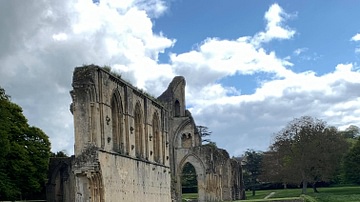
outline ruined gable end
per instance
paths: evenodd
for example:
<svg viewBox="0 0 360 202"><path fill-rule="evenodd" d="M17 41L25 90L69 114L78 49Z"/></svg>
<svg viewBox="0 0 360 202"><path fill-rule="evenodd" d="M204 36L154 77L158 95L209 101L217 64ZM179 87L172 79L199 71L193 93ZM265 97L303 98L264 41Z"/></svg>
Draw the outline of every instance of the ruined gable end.
<svg viewBox="0 0 360 202"><path fill-rule="evenodd" d="M171 82L168 87L166 91L161 95L157 98L166 104L172 116L177 117L181 117L185 116L186 105L185 100L185 90L186 82L184 77L180 76L176 76Z"/></svg>

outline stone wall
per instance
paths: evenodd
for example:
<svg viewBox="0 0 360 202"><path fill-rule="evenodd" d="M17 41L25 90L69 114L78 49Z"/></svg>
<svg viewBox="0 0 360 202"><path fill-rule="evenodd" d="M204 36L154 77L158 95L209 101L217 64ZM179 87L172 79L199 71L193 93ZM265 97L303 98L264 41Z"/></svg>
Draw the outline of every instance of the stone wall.
<svg viewBox="0 0 360 202"><path fill-rule="evenodd" d="M74 181L75 177L72 172L72 167L74 159L73 157L66 157L68 158L61 157L56 158L51 158L49 164L48 182L46 186L47 200L49 202L53 202L72 201L73 199L75 188Z"/></svg>
<svg viewBox="0 0 360 202"><path fill-rule="evenodd" d="M197 175L198 187L198 201L204 202L217 201L229 201L243 198L243 193L241 165L235 160L231 159L226 151L213 145L202 145L202 140L198 131L194 120L190 112L185 109L185 87L186 83L184 77L175 77L167 89L158 99L164 103L172 116L169 117L170 157L170 165L172 172L173 183L172 198L177 201L181 201L182 196L181 189L181 176L183 168L186 163L190 163L195 169Z"/></svg>
<svg viewBox="0 0 360 202"><path fill-rule="evenodd" d="M77 193L76 200L107 201L170 201L170 178L168 134L164 117L167 113L166 109L157 101L121 79L98 67L91 66L76 68L74 73L73 84L74 89L71 93L73 99L72 110L74 116L75 136L75 155L76 167L74 171L76 175Z"/></svg>
<svg viewBox="0 0 360 202"><path fill-rule="evenodd" d="M53 159L54 168L50 170L48 189L48 201L74 201L109 202L113 201L136 202L141 201L160 202L181 201L181 173L186 162L194 166L197 176L199 197L197 201L219 201L240 199L243 189L241 176L241 167L239 163L231 159L226 151L210 145L203 145L194 120L190 112L186 110L185 93L185 79L180 76L174 78L165 92L157 100L118 77L99 67L92 65L74 69L71 111L74 117L75 143L74 149L75 153L74 157L60 163ZM67 173L68 178L60 177Z"/></svg>
<svg viewBox="0 0 360 202"><path fill-rule="evenodd" d="M168 166L169 162L165 159L168 154L168 149L166 149L166 142L168 142L168 131L165 118L167 111L159 102L124 81L119 79L100 68L93 66L85 67L76 68L74 73L73 84L74 89L71 93L73 99L72 108L74 117L75 135L75 156L79 155L90 144L109 152L114 152L150 161L156 161Z"/></svg>
<svg viewBox="0 0 360 202"><path fill-rule="evenodd" d="M159 165L134 159L126 158L116 155L109 155L105 152L100 152L100 164L103 165L102 170L102 174L104 185L104 190L106 190L105 198L110 200L105 201L138 201L161 202L170 202L170 185L171 181L169 168Z"/></svg>

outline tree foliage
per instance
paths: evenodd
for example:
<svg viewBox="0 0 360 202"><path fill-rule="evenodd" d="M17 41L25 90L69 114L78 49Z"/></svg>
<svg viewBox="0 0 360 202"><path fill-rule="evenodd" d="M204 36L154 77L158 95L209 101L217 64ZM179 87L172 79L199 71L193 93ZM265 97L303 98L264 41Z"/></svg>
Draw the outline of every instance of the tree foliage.
<svg viewBox="0 0 360 202"><path fill-rule="evenodd" d="M292 179L294 175L298 175L296 173L292 173L291 167L287 166L288 162L288 160L283 158L283 156L278 152L271 150L263 153L262 167L262 171L260 176L259 177L261 181L265 182L269 182L277 184L283 184L285 189L286 187L287 189L287 185L293 181Z"/></svg>
<svg viewBox="0 0 360 202"><path fill-rule="evenodd" d="M245 187L247 188L251 188L253 197L255 195L255 191L256 185L260 184L259 183L259 177L261 173L262 169L262 163L263 155L261 152L257 152L253 150L247 150L245 153L243 160L243 172Z"/></svg>
<svg viewBox="0 0 360 202"><path fill-rule="evenodd" d="M348 148L348 145L343 136L339 134L336 128L328 126L324 121L307 116L303 116L292 121L283 129L276 134L275 140L271 147L271 151L275 153L278 157L279 163L279 167L280 172L284 172L282 181L283 180L296 183L302 182L303 186L303 193L305 193L308 182L313 185L314 191L316 191L316 182L329 181L334 175L337 169L339 168L341 160Z"/></svg>
<svg viewBox="0 0 360 202"><path fill-rule="evenodd" d="M360 133L360 128L354 125L351 125L343 131L339 132L342 133L340 134L344 136L344 138L353 138L357 137Z"/></svg>
<svg viewBox="0 0 360 202"><path fill-rule="evenodd" d="M65 150L61 150L63 151L59 151L55 153L51 152L50 158L51 156L53 158L54 157L58 158L56 157L69 157L66 152Z"/></svg>
<svg viewBox="0 0 360 202"><path fill-rule="evenodd" d="M197 130L199 134L202 139L202 142L207 142L216 146L216 143L212 141L208 138L212 133L212 131L209 131L209 128L205 126L196 126Z"/></svg>
<svg viewBox="0 0 360 202"><path fill-rule="evenodd" d="M344 171L345 179L348 182L353 183L360 184L360 138L358 138L356 143L350 150L346 155L344 158L343 171Z"/></svg>
<svg viewBox="0 0 360 202"><path fill-rule="evenodd" d="M22 113L21 107L15 104L10 101L10 96L6 95L5 90L0 87L0 200L11 200L30 197L35 193L39 192L43 187L46 177L50 152L50 143L46 134L38 128L29 126L25 117Z"/></svg>
<svg viewBox="0 0 360 202"><path fill-rule="evenodd" d="M197 192L197 189L198 185L196 171L194 167L194 166L189 163L186 163L183 168L181 178L181 186L182 184L183 193L192 193Z"/></svg>

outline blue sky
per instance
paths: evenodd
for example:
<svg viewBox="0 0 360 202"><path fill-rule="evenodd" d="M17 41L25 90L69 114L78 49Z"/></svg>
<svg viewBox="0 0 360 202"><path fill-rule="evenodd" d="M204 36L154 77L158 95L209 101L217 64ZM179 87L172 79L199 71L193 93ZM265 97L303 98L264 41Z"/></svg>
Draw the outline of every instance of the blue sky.
<svg viewBox="0 0 360 202"><path fill-rule="evenodd" d="M73 153L74 142L72 116L69 110L72 73L75 66L86 64L110 65L113 71L121 74L126 80L156 96L161 94L175 75L183 75L187 81L186 93L187 105L197 124L208 126L213 133L212 138L218 146L227 149L232 156L240 155L248 149L266 150L272 141L273 135L294 118L306 115L317 117L342 130L351 125L360 126L360 72L359 68L360 50L360 1L350 0L314 1L206 0L173 0L169 1L155 0L101 0L94 3L90 0L28 1L0 1L0 63L0 85L12 96L12 100L22 106L25 114L31 124L41 128L50 136L53 151L65 150L69 154Z"/></svg>
<svg viewBox="0 0 360 202"><path fill-rule="evenodd" d="M214 37L224 39L234 40L240 37L253 35L264 28L265 23L264 18L264 14L272 4L279 4L289 16L286 25L296 30L296 35L290 40L278 40L272 41L264 46L267 50L276 52L277 56L283 58L292 57L291 61L295 65L291 68L295 72L301 72L309 70L316 70L316 73L320 75L334 70L335 66L340 63L359 61L359 55L353 51L357 44L349 40L354 34L360 31L360 28L356 19L360 19L360 1L329 1L325 3L322 1L264 1L260 0L252 1L242 1L232 0L228 1L212 0L200 0L198 1L175 1L170 4L170 9L160 18L153 20L154 24L154 31L158 33L162 32L167 37L176 39L176 43L173 48L167 49L165 53L160 55L160 62L165 63L169 62L168 52L182 53L194 48L204 40L209 37ZM267 75L244 76L240 76L224 78L221 82L227 85L234 85L242 89L242 93L253 93L257 80Z"/></svg>

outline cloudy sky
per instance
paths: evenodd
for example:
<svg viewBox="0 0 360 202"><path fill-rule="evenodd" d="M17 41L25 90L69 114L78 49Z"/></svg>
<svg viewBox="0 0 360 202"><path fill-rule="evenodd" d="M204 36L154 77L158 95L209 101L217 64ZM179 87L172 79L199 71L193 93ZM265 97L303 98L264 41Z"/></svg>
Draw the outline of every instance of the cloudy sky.
<svg viewBox="0 0 360 202"><path fill-rule="evenodd" d="M160 95L174 76L181 75L187 79L187 106L191 111L197 124L208 126L213 133L212 140L235 156L240 155L247 149L266 150L271 143L273 135L293 119L305 115L314 116L342 129L350 125L360 126L360 43L360 1L352 0L313 1L213 0L166 0L126 0L118 1L64 0L60 1L32 0L0 0L0 85L24 111L29 123L43 129L50 138L53 151L65 150L69 154L73 154L73 120L69 109L72 74L74 67L89 64L107 65L137 86L156 96Z"/></svg>

